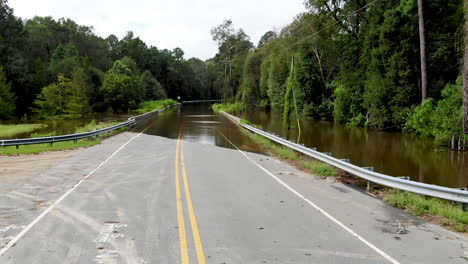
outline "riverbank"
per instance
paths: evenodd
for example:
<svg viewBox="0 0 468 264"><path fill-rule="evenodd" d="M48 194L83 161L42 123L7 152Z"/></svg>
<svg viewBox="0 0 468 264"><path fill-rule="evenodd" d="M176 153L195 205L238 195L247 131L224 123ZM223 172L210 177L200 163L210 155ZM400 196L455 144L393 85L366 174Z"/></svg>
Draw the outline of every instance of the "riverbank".
<svg viewBox="0 0 468 264"><path fill-rule="evenodd" d="M462 211L462 207L461 203L448 201L440 199L388 188L379 186L369 191L369 194L382 199L392 206L402 209L425 220L439 225L456 232L464 233L468 233L468 213ZM318 176L323 179L329 179L342 182L346 184L351 184L360 188L364 189L366 185L366 181L357 177L352 176L329 165L315 160L298 153L293 150L277 144L259 135L251 133L244 129L240 129L256 142L267 149L266 153L287 162L300 170L308 172ZM240 119L240 122L258 126L245 119Z"/></svg>

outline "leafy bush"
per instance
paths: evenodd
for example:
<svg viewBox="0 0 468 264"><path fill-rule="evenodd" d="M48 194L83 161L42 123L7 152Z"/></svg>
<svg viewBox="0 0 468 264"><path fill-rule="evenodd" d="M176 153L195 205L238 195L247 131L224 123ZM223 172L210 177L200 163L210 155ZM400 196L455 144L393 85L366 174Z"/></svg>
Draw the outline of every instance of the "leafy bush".
<svg viewBox="0 0 468 264"><path fill-rule="evenodd" d="M368 122L366 117L360 113L358 115L352 118L351 119L349 125L359 127L366 127L368 126Z"/></svg>
<svg viewBox="0 0 468 264"><path fill-rule="evenodd" d="M416 107L410 115L410 116L406 123L405 127L405 131L410 132L414 132L420 135L427 136L432 136L433 131L432 124L432 117L434 113L436 106L434 101L431 97L428 100L424 101L421 105Z"/></svg>
<svg viewBox="0 0 468 264"><path fill-rule="evenodd" d="M450 84L445 87L442 92L442 99L436 103L433 99L428 99L412 111L405 125L404 131L421 135L435 138L437 144L442 145L446 145L450 140L453 135L462 135L462 122L463 118L462 101L462 79L461 77L457 79L456 84Z"/></svg>

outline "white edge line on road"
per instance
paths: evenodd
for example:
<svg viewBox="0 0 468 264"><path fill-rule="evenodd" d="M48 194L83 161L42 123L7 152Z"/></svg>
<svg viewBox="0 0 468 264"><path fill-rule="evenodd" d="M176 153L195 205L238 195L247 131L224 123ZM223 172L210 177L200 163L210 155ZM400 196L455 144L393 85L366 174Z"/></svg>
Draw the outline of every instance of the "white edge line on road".
<svg viewBox="0 0 468 264"><path fill-rule="evenodd" d="M9 249L36 224L53 209L63 200L71 193L83 182L87 179L108 161L119 152L126 146L136 138L146 131L151 125L148 126L138 134L132 138L118 149L105 160L102 162L94 169L90 172L83 178L79 181L69 190L65 193L59 198L28 225L18 234L7 244L0 250L0 256L3 256L6 252Z"/></svg>
<svg viewBox="0 0 468 264"><path fill-rule="evenodd" d="M350 234L358 239L370 248L379 254L390 262L394 264L399 264L401 263L390 256L368 241L362 237L354 231L328 213L320 207L295 190L272 173L256 162L231 142L230 142L238 151L254 164L265 172L282 185L297 196L306 202L325 216L348 232Z"/></svg>

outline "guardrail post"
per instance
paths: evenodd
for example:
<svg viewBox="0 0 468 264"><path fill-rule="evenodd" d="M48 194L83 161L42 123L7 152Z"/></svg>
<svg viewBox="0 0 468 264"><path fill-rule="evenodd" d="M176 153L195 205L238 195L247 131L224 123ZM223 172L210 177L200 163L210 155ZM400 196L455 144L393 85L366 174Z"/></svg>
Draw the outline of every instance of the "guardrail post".
<svg viewBox="0 0 468 264"><path fill-rule="evenodd" d="M462 210L463 212L467 212L468 210L468 203L462 203ZM458 188L459 190L468 191L468 188Z"/></svg>
<svg viewBox="0 0 468 264"><path fill-rule="evenodd" d="M19 149L19 145L16 145L16 149Z"/></svg>
<svg viewBox="0 0 468 264"><path fill-rule="evenodd" d="M367 181L367 185L366 190L369 191L373 190L375 186L375 183L371 182L372 181ZM370 170L370 171L374 171L374 167L363 167L363 169Z"/></svg>

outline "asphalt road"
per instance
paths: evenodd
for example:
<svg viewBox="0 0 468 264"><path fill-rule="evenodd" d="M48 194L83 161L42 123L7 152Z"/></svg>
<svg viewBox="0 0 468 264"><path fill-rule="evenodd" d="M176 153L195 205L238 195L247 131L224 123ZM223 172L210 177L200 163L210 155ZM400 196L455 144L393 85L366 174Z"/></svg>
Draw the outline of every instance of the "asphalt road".
<svg viewBox="0 0 468 264"><path fill-rule="evenodd" d="M361 191L337 182L319 179L299 171L282 162L266 156L186 141L181 129L179 140L133 132L125 132L71 157L58 166L21 184L0 183L0 263L131 263L349 263L466 263L468 244L466 239L454 233L411 216Z"/></svg>

